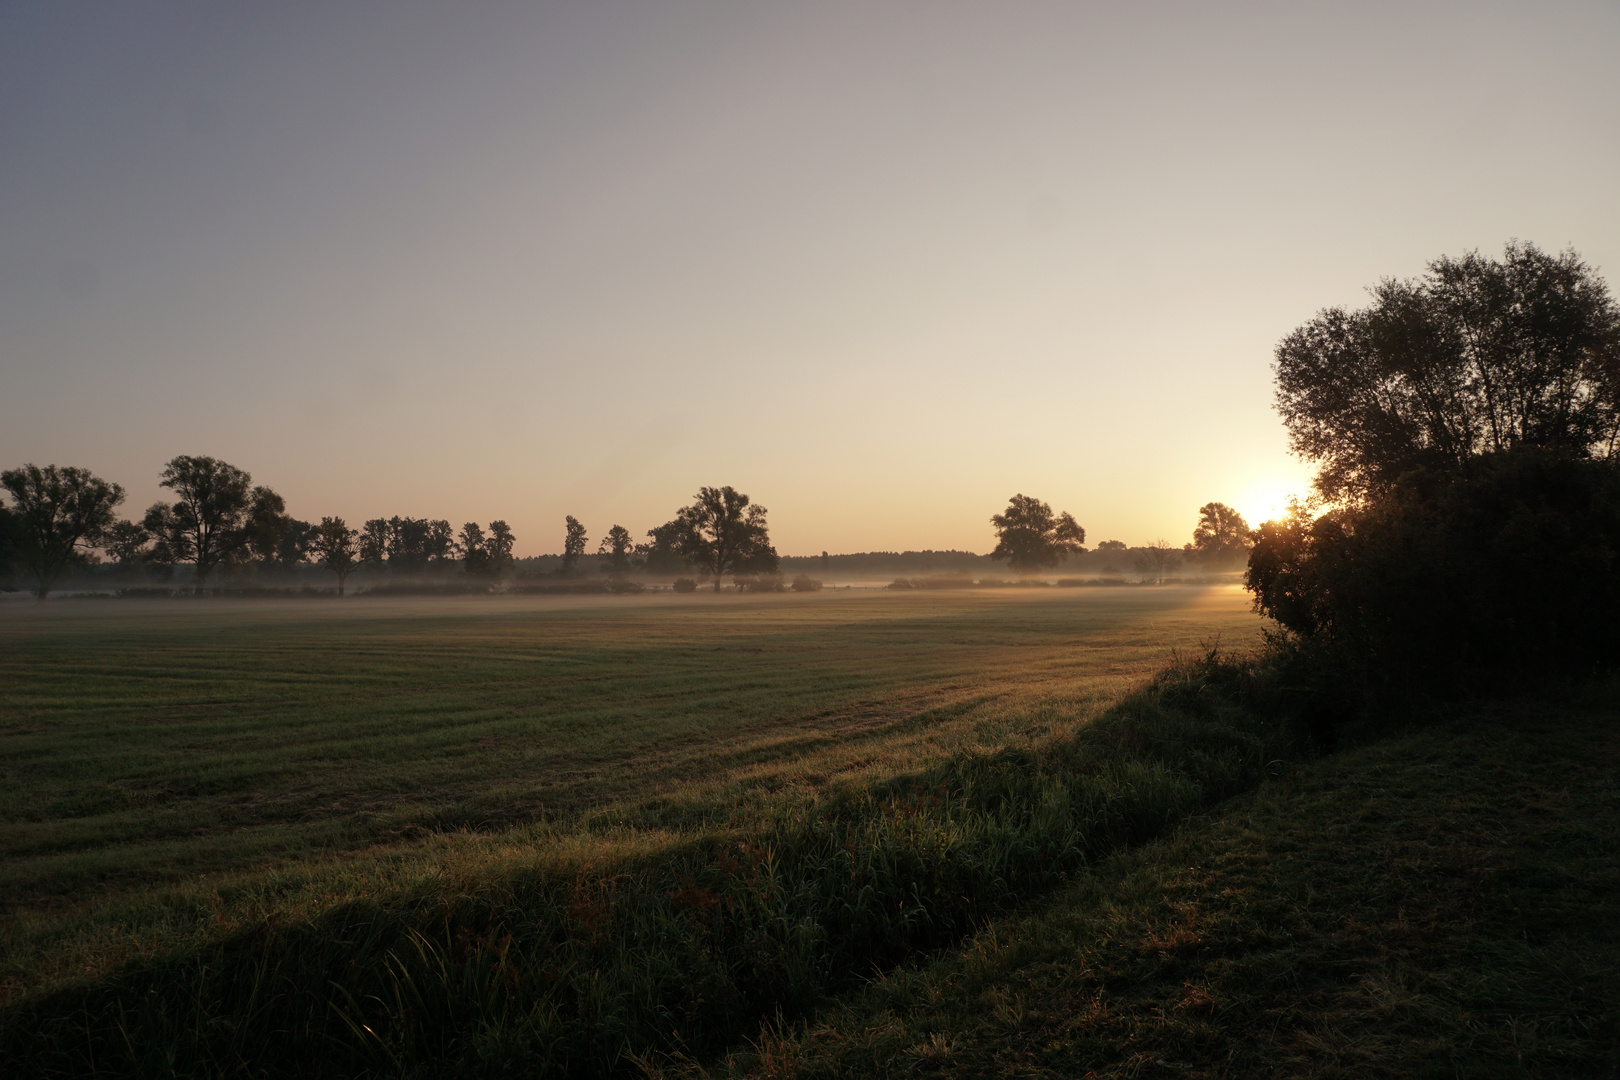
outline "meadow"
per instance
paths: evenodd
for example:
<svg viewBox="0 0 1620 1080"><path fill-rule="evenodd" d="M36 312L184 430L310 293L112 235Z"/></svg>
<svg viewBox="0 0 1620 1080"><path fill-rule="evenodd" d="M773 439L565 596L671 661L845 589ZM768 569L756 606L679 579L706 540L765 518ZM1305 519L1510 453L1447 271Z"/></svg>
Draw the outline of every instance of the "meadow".
<svg viewBox="0 0 1620 1080"><path fill-rule="evenodd" d="M865 790L954 754L1034 744L1072 731L1182 651L1216 640L1243 647L1259 632L1245 595L1232 587L911 593L845 590L801 595L371 599L8 602L0 611L0 988L4 1001L193 946L264 919L312 916L336 904L406 890L457 865L469 873L521 851L592 843L590 837L694 836L841 788Z"/></svg>

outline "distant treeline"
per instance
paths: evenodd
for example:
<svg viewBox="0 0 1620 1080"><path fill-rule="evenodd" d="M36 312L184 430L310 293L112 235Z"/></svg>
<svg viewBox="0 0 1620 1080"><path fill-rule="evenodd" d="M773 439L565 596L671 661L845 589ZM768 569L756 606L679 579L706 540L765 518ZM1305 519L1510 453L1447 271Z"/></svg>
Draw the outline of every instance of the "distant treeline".
<svg viewBox="0 0 1620 1080"><path fill-rule="evenodd" d="M591 553L587 527L571 514L564 518L561 555L515 558L516 535L503 519L454 527L449 520L395 515L367 520L357 529L335 515L314 523L289 516L282 496L235 466L212 457L181 455L166 463L159 484L174 493L174 502L155 502L138 521L116 517L124 489L81 468L27 465L0 473L10 504L0 499L0 588L31 587L40 597L65 584L121 589L310 590L316 576L332 582L340 596L356 573L371 587L451 589L450 579L465 579L458 591L485 591L497 582L541 592L593 577L606 580L610 591L637 591L636 577L670 578L685 592L704 579L717 591L729 577L738 588L771 591L819 589L821 579L931 579L943 574L985 578L1002 562L1023 578L1065 565L1075 572L1112 575L1134 570L1143 580L1162 581L1185 558L1213 570L1246 557L1251 533L1239 514L1219 502L1204 505L1192 541L1177 549L1162 540L1136 550L1112 539L1087 552L1084 531L1073 518L1028 495L1013 495L1005 512L990 517L999 543L991 553L937 550L781 557L769 541L766 510L732 487L704 487L668 521L649 530L641 542L623 525L611 525Z"/></svg>

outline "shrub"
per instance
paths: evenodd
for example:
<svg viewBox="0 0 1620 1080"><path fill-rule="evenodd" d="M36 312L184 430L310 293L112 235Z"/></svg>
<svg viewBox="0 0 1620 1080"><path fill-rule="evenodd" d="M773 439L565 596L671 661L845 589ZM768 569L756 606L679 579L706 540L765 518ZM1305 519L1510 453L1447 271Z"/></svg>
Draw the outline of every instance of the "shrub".
<svg viewBox="0 0 1620 1080"><path fill-rule="evenodd" d="M891 590L909 590L915 587L911 580L903 578L896 578L886 587Z"/></svg>
<svg viewBox="0 0 1620 1080"><path fill-rule="evenodd" d="M673 583L673 588L676 593L693 593L697 590L698 586L697 582L691 578L676 578Z"/></svg>
<svg viewBox="0 0 1620 1080"><path fill-rule="evenodd" d="M796 592L802 592L819 591L822 587L822 583L818 580L813 579L805 574L799 574L794 579L791 585L792 590Z"/></svg>
<svg viewBox="0 0 1620 1080"><path fill-rule="evenodd" d="M1620 470L1606 462L1562 458L1539 451L1523 450L1483 456L1452 479L1409 473L1388 496L1364 507L1335 510L1315 517L1297 510L1288 520L1262 525L1245 580L1258 609L1289 632L1288 655L1316 684L1349 682L1361 690L1454 694L1471 689L1504 690L1611 666L1620 654L1620 622L1612 617L1620 598Z"/></svg>
<svg viewBox="0 0 1620 1080"><path fill-rule="evenodd" d="M738 587L741 591L751 592L784 592L786 587L781 573L763 573L761 574L739 575L735 579Z"/></svg>

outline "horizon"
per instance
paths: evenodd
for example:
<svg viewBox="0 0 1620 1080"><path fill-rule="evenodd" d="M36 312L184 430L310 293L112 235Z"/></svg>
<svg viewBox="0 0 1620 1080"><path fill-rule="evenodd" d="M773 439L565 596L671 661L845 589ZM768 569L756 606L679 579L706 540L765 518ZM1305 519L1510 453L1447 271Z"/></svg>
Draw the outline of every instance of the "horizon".
<svg viewBox="0 0 1620 1080"><path fill-rule="evenodd" d="M1118 11L1035 4L991 12L968 5L766 11L735 5L225 11L198 5L89 11L40 6L0 12L0 333L0 465L81 465L127 489L120 516L139 519L170 456L208 454L247 470L302 519L410 516L510 523L520 558L552 553L570 513L597 539L617 522L641 539L707 484L735 486L769 509L772 541L783 554L989 549L990 519L1016 491L1073 514L1095 544L1186 540L1204 502L1227 502L1256 525L1310 485L1271 406L1274 345L1324 307L1364 305L1367 287L1472 249L1495 255L1510 238L1577 252L1607 277L1620 262L1620 144L1593 134L1620 129L1620 9L1568 2L1552 6L1381 5L1329 12L1260 5Z"/></svg>

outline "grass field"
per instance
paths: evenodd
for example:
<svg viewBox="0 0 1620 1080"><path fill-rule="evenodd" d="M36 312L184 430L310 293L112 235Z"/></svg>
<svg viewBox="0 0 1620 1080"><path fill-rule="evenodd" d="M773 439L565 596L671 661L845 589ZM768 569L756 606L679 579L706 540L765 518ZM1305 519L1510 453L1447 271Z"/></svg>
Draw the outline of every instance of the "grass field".
<svg viewBox="0 0 1620 1080"><path fill-rule="evenodd" d="M1303 764L1029 905L929 963L898 968L804 1025L784 1025L714 1069L667 1068L666 1076L1141 1078L1294 1077L1349 1078L1613 1078L1620 1073L1620 688L1612 683L1559 698L1458 710L1449 721Z"/></svg>
<svg viewBox="0 0 1620 1080"><path fill-rule="evenodd" d="M1242 647L1259 633L1244 594L1232 588L1187 588L910 594L835 592L802 595L588 598L7 603L0 612L0 993L6 999L212 939L256 920L312 912L521 849L577 843L580 835L692 834L842 785L871 785L957 751L1022 745L1071 730L1162 666L1171 652L1215 640Z"/></svg>

